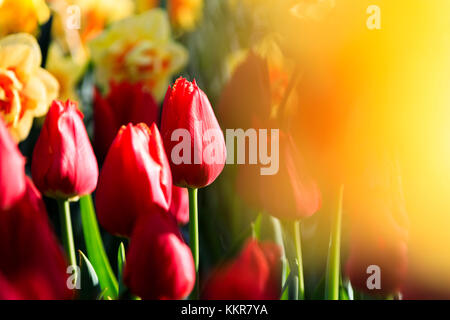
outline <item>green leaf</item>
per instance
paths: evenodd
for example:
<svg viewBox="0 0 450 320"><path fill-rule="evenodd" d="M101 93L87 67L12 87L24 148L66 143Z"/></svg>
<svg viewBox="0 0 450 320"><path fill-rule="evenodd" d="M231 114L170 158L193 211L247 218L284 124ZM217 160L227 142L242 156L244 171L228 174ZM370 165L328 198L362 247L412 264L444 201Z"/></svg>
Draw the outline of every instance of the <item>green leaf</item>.
<svg viewBox="0 0 450 320"><path fill-rule="evenodd" d="M282 287L281 292L280 300L288 300L289 296L289 285L292 279L292 273L288 273L290 274L285 278L287 279L283 279L284 281L284 283ZM287 264L286 262L286 267L288 267Z"/></svg>
<svg viewBox="0 0 450 320"><path fill-rule="evenodd" d="M101 291L99 283L98 277L91 263L88 259L83 253L82 251L78 251L79 255L80 277L80 293L79 295L80 299L87 300L95 299L99 295Z"/></svg>
<svg viewBox="0 0 450 320"><path fill-rule="evenodd" d="M340 285L339 290L339 300L351 300L348 293L346 288L344 286Z"/></svg>
<svg viewBox="0 0 450 320"><path fill-rule="evenodd" d="M111 300L106 297L105 296L107 289L103 290L97 297L96 300Z"/></svg>
<svg viewBox="0 0 450 320"><path fill-rule="evenodd" d="M104 296L107 298L117 299L118 295L118 282L113 272L106 254L104 248L100 233L92 200L91 195L87 195L80 198L80 206L84 237L88 256L98 276L101 289L105 291Z"/></svg>
<svg viewBox="0 0 450 320"><path fill-rule="evenodd" d="M325 273L321 278L316 287L314 290L312 299L315 300L322 300L324 299L325 283Z"/></svg>
<svg viewBox="0 0 450 320"><path fill-rule="evenodd" d="M350 279L343 279L342 274L339 281L339 299L342 300L354 300L354 296L353 289L349 280Z"/></svg>
<svg viewBox="0 0 450 320"><path fill-rule="evenodd" d="M119 296L121 296L125 289L125 286L123 282L123 272L126 260L125 253L125 248L123 242L121 242L119 246L118 253L118 258L117 262L118 268L119 290Z"/></svg>
<svg viewBox="0 0 450 320"><path fill-rule="evenodd" d="M119 278L122 278L123 269L125 264L126 259L125 256L125 248L123 242L121 242L119 246L118 253L118 270Z"/></svg>
<svg viewBox="0 0 450 320"><path fill-rule="evenodd" d="M282 273L281 277L283 285L282 294L280 300L289 300L289 286L291 278L290 276L291 274L289 264L286 257L286 250L283 239L283 233L280 221L274 217L270 217L270 224L273 231L273 240L282 250Z"/></svg>
<svg viewBox="0 0 450 320"><path fill-rule="evenodd" d="M348 296L349 300L354 300L354 291L350 281L347 279L348 280L344 281L343 285L345 289Z"/></svg>

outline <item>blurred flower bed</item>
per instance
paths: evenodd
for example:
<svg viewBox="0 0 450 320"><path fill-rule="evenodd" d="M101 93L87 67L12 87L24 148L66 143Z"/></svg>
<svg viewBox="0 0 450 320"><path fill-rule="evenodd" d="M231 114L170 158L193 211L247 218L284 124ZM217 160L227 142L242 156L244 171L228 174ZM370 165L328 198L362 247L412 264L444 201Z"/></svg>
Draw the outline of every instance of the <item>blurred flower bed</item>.
<svg viewBox="0 0 450 320"><path fill-rule="evenodd" d="M356 8L365 14L364 3L351 7L350 1L330 0L239 1L235 0L0 0L0 299L378 299L396 299L420 296L415 282L408 282L409 223L402 179L402 158L394 144L401 138L394 135L388 143L377 135L388 130L396 118L387 118L383 107L359 106L366 97L364 82L380 76L376 67L365 67L372 56L355 45L365 35L363 27L347 19ZM279 168L275 175L260 175L266 164L226 164L225 129L269 129L268 141L279 137ZM172 158L177 146L172 133L179 128L191 134L188 157L196 157L212 147L214 160L181 165ZM382 279L370 278L369 266L379 266ZM331 29L335 37L325 36Z"/></svg>

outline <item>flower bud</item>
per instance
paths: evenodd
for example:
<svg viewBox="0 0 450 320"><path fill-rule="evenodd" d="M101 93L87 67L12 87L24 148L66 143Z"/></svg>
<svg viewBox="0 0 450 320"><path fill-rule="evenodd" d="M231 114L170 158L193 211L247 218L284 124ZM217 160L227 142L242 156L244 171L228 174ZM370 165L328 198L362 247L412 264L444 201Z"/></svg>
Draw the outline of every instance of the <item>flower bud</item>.
<svg viewBox="0 0 450 320"><path fill-rule="evenodd" d="M50 108L33 152L32 163L32 168L31 168L33 180L40 191L48 196L56 198L71 198L91 193L96 187L98 176L98 166L87 132L83 123L83 116L77 107L76 103L68 100L64 103L60 101L55 100Z"/></svg>
<svg viewBox="0 0 450 320"><path fill-rule="evenodd" d="M401 289L407 273L408 257L407 243L402 238L391 239L381 236L371 239L355 238L353 236L345 271L351 282L353 287L363 292L374 295L385 296L392 294L398 293Z"/></svg>
<svg viewBox="0 0 450 320"><path fill-rule="evenodd" d="M321 205L321 192L316 182L309 174L304 161L291 136L280 131L280 164L279 171L272 175L262 175L260 179L261 200L263 207L270 214L280 219L295 220L308 217L312 215L320 209Z"/></svg>
<svg viewBox="0 0 450 320"><path fill-rule="evenodd" d="M281 290L281 250L277 245L268 242L259 244L253 240L248 241L240 255L233 261L215 270L209 278L205 286L204 293L204 298L215 300L271 300L280 298Z"/></svg>
<svg viewBox="0 0 450 320"><path fill-rule="evenodd" d="M226 149L223 135L207 96L197 85L194 80L192 83L183 78L179 78L172 87L169 87L164 100L161 123L161 130L164 143L170 162L174 184L181 187L200 188L209 185L216 179L223 169L226 158Z"/></svg>
<svg viewBox="0 0 450 320"><path fill-rule="evenodd" d="M246 129L254 126L254 118L261 119L265 125L270 116L271 110L271 93L269 73L267 61L251 50L245 60L236 67L230 79L224 87L221 93L218 106L218 116L220 124L225 128L241 128Z"/></svg>
<svg viewBox="0 0 450 320"><path fill-rule="evenodd" d="M358 173L347 180L346 188L346 210L351 237L349 257L346 266L346 272L354 288L372 295L385 296L398 293L404 285L408 270L408 254L409 220L403 193L401 170L395 157L384 150L373 149L364 154L358 155L365 160L354 165L353 172Z"/></svg>
<svg viewBox="0 0 450 320"><path fill-rule="evenodd" d="M66 271L67 265L60 247L53 233L48 220L44 203L40 195L30 179L26 179L26 191L24 195L10 210L0 211L0 268L0 297L7 299L71 299L72 293L68 288L66 283L68 275Z"/></svg>
<svg viewBox="0 0 450 320"><path fill-rule="evenodd" d="M237 172L236 185L236 189L241 198L250 206L259 210L263 209L269 214L275 217L286 220L297 220L311 216L321 208L321 192L315 180L311 177L300 153L290 135L280 131L279 137L279 160L275 158L278 158L277 152L273 161L279 162L279 166L275 167L277 170L268 175L263 175L260 166L247 164L239 167ZM275 150L271 150L273 156ZM268 137L269 142L272 137Z"/></svg>
<svg viewBox="0 0 450 320"><path fill-rule="evenodd" d="M142 83L136 83L134 84L126 82L116 83L112 82L110 86L110 90L107 96L103 97L96 88L94 95L94 147L99 159L103 160L110 146L121 126L129 123L136 124L142 122L146 124L150 127L153 122L159 123L159 107L150 91L147 90Z"/></svg>
<svg viewBox="0 0 450 320"><path fill-rule="evenodd" d="M128 250L126 264L124 274L124 281L128 288L135 294L144 299L182 299L188 296L194 286L195 280L195 270L193 258L190 249L184 242L179 232L175 221L172 216L168 215L164 212L155 212L154 214L146 215L140 217L133 232Z"/></svg>
<svg viewBox="0 0 450 320"><path fill-rule="evenodd" d="M158 129L154 123L149 130L146 124L141 123L134 126L130 124L121 128L111 146L104 162L100 175L96 196L97 213L100 224L110 233L126 236L130 235L138 216L142 214L150 214L161 209L167 213L170 207L172 190L172 178L170 168Z"/></svg>

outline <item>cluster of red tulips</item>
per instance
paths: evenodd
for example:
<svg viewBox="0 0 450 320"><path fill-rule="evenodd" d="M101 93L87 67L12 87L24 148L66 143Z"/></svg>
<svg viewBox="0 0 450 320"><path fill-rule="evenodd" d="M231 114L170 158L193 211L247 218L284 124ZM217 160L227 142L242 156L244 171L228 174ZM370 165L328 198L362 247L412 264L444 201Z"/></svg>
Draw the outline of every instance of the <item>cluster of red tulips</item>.
<svg viewBox="0 0 450 320"><path fill-rule="evenodd" d="M33 153L31 168L33 182L25 175L25 161L4 124L0 121L1 173L1 236L0 255L5 258L0 265L0 298L51 299L70 298L73 294L67 284L66 260L51 229L41 194L58 200L62 214L60 223L65 224L62 236L69 264L76 265L69 207L68 202L96 191L96 208L99 222L109 233L130 238L122 281L132 293L144 299L181 299L187 297L195 287L199 261L197 221L191 221L190 241L192 250L185 244L177 225L187 223L190 219L197 219L196 190L212 183L222 171L226 156L224 139L207 141L204 136L195 135L193 124L200 123L204 132L212 128L220 129L207 97L196 84L181 78L167 91L160 123L156 102L139 85L119 84L105 100L97 92L95 143L99 158L104 160L99 174L97 160L83 123L83 116L74 101L54 101L47 115ZM237 261L215 272L205 286L204 297L215 298L278 298L281 278L277 276L280 269L280 250L272 244L260 244L250 241ZM190 141L192 156L213 144L217 155L216 162L175 165L169 156L176 143L171 138L172 132L180 128L188 130L193 138L203 141ZM124 104L127 98L142 99L139 103L131 103L127 115L116 118L119 110L125 111ZM247 270L248 274L235 277L241 270ZM133 106L144 105L148 107L133 110ZM123 101L113 97L118 91ZM241 292L243 287L250 292ZM97 116L100 109L102 116Z"/></svg>
<svg viewBox="0 0 450 320"><path fill-rule="evenodd" d="M220 128L207 96L195 83L180 78L168 89L163 105L161 120L158 107L152 96L136 84L113 84L110 94L104 98L97 91L95 97L95 135L96 157L83 122L83 116L74 101L54 101L47 115L33 153L31 164L32 181L25 175L25 161L4 124L0 121L1 175L0 256L5 257L0 263L0 298L65 299L75 295L68 284L67 264L77 266L76 261L69 202L94 192L98 220L103 228L111 234L130 239L119 281L132 294L145 299L182 299L188 297L214 299L279 299L282 292L282 256L287 255L297 288L296 298L304 298L299 220L315 213L321 206L321 195L315 182L303 173L302 162L291 136L282 132L280 138L282 164L278 175L262 176L254 171L258 168L246 165L239 168L237 190L250 205L264 209L294 228L286 233L294 238L294 249L282 248L274 243L248 240L238 257L214 269L203 283L199 286L199 239L197 203L197 190L214 182L224 168L227 152L222 134L219 139L199 135L196 125L200 124L202 132ZM376 260L389 273L383 279L383 293L396 292L405 269L404 256L407 251L401 239L393 245L386 230L386 244L380 243L380 233L368 237L366 227L365 235L355 238L346 270L354 286L365 290L366 266ZM207 147L215 151L215 162L175 163L172 156L179 142L171 135L178 128L190 132L189 154L193 159ZM62 240L66 253L64 257L50 226L41 193L57 200L61 212ZM189 222L189 247L185 242L178 227ZM110 298L119 297L119 291L102 283ZM260 113L259 123L273 127L268 116ZM386 252L397 260L388 261L382 256L373 256L374 252ZM243 116L239 125L248 126L251 121ZM386 206L385 210L388 220L393 209ZM103 250L101 240L93 250ZM113 275L108 285L115 287ZM379 229L388 230L385 222ZM97 158L102 165L99 173ZM80 276L75 270L75 280Z"/></svg>

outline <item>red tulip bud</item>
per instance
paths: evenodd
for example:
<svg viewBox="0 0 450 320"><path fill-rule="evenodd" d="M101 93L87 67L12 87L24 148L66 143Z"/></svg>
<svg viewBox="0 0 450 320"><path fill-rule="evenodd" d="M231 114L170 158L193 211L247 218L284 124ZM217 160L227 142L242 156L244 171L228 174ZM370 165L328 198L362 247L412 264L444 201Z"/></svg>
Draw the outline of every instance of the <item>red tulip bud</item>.
<svg viewBox="0 0 450 320"><path fill-rule="evenodd" d="M139 215L152 213L161 209L167 212L170 208L172 189L172 178L169 165L158 129L154 123L150 129L142 123L135 126L130 124L121 128L112 144L104 162L100 175L96 196L97 212L100 224L110 233L129 236Z"/></svg>
<svg viewBox="0 0 450 320"><path fill-rule="evenodd" d="M223 135L206 94L199 88L195 82L190 82L180 77L171 88L169 87L164 101L161 124L161 130L164 143L170 162L174 184L178 186L196 188L204 187L212 183L222 171L226 160L226 149Z"/></svg>
<svg viewBox="0 0 450 320"><path fill-rule="evenodd" d="M69 299L73 294L68 288L66 282L69 275L65 272L67 266L61 249L51 229L43 201L40 195L30 180L27 178L27 186L25 195L9 210L0 212L0 297L6 299Z"/></svg>
<svg viewBox="0 0 450 320"><path fill-rule="evenodd" d="M0 300L18 300L22 299L22 297L18 290L18 289L15 288L13 284L9 283L9 282L0 272Z"/></svg>
<svg viewBox="0 0 450 320"><path fill-rule="evenodd" d="M9 208L17 201L18 201L25 192L26 185L25 178L25 172L24 168L25 164L25 159L21 154L16 144L12 139L3 121L0 116L0 210L4 210Z"/></svg>
<svg viewBox="0 0 450 320"><path fill-rule="evenodd" d="M407 273L407 243L402 239L389 239L381 237L371 239L353 238L350 250L350 254L346 266L346 274L349 276L352 286L360 291L375 295L385 296L399 292ZM378 277L379 281L377 285L377 279L373 277Z"/></svg>
<svg viewBox="0 0 450 320"><path fill-rule="evenodd" d="M124 273L124 280L129 289L135 294L145 299L182 299L188 296L194 286L195 280L195 270L193 258L190 249L184 242L179 232L175 221L172 216L168 215L164 212L155 212L154 214L146 215L140 217L133 232L127 255L127 261Z"/></svg>
<svg viewBox="0 0 450 320"><path fill-rule="evenodd" d="M220 124L226 128L241 128L245 129L251 127L255 128L253 124L255 116L266 124L270 116L272 103L269 73L267 61L255 52L250 51L245 60L236 67L230 79L224 87L221 93L218 106L218 115Z"/></svg>
<svg viewBox="0 0 450 320"><path fill-rule="evenodd" d="M179 187L173 185L172 192L172 199L169 211L179 224L182 225L189 223L189 202L188 189Z"/></svg>
<svg viewBox="0 0 450 320"><path fill-rule="evenodd" d="M269 214L282 219L296 220L311 216L321 208L321 192L315 180L310 176L303 159L291 136L281 132L280 135L280 167L278 172L274 175L269 175L261 176L261 189L263 206Z"/></svg>
<svg viewBox="0 0 450 320"><path fill-rule="evenodd" d="M64 103L60 101L55 100L49 110L33 153L32 164L32 174L33 180L40 191L49 196L57 198L69 198L91 193L96 187L98 176L98 168L96 159L83 122L83 115L78 109L76 103L68 100Z"/></svg>
<svg viewBox="0 0 450 320"><path fill-rule="evenodd" d="M321 192L315 180L309 175L309 171L306 167L302 157L294 142L290 136L280 131L279 142L280 147L279 164L279 169L274 175L262 175L259 167L255 165L244 165L239 167L236 182L236 189L243 200L249 205L258 209L263 209L269 214L281 219L290 220L296 220L308 217L312 215L320 209L321 205ZM270 136L268 140L270 143Z"/></svg>
<svg viewBox="0 0 450 320"><path fill-rule="evenodd" d="M210 277L205 285L204 296L206 299L219 300L227 300L231 299L242 300L266 300L279 299L281 291L281 251L279 247L272 243L264 243L258 244L255 240L250 240L245 247L237 259L226 265L217 269Z"/></svg>
<svg viewBox="0 0 450 320"><path fill-rule="evenodd" d="M367 153L362 152L358 155L363 160L355 164L352 170L356 174L349 177L346 186L346 211L351 234L350 252L346 267L346 271L354 287L373 295L385 295L397 293L402 287L407 274L408 254L409 220L403 192L401 171L395 158L388 152L374 148ZM377 286L377 276L379 281Z"/></svg>
<svg viewBox="0 0 450 320"><path fill-rule="evenodd" d="M355 212L352 201L348 206L351 235L350 251L346 266L346 273L351 280L352 286L363 292L381 296L398 293L402 287L407 274L408 260L408 232L402 220L395 220L396 211L403 210L403 206L390 206L394 203L385 198L376 197L372 199L365 199L365 205Z"/></svg>
<svg viewBox="0 0 450 320"><path fill-rule="evenodd" d="M152 95L151 92L147 91L141 83L133 83L123 82L118 84L113 82L110 87L110 91L106 97L102 97L99 91L96 89L94 95L94 147L97 154L102 161L105 157L110 146L121 126L129 123L136 124L143 122L150 127L153 122L159 123L159 107Z"/></svg>

